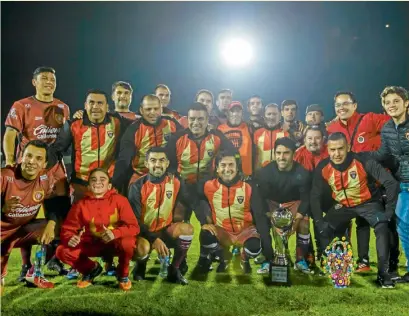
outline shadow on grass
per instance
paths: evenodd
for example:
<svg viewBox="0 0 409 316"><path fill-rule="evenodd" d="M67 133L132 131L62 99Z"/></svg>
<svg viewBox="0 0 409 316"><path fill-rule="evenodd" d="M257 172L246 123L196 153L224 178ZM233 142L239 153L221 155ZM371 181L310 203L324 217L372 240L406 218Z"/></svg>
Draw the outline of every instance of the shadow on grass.
<svg viewBox="0 0 409 316"><path fill-rule="evenodd" d="M215 280L216 283L223 283L227 284L232 282L232 276L230 274L226 273L216 273Z"/></svg>
<svg viewBox="0 0 409 316"><path fill-rule="evenodd" d="M251 277L251 275L244 274L239 275L241 274L235 276L238 283L241 284L251 284L253 283Z"/></svg>
<svg viewBox="0 0 409 316"><path fill-rule="evenodd" d="M209 276L208 274L212 271L210 271L207 273L203 273L199 267L197 266L195 266L191 273L187 277L188 280L192 280L202 282L206 282Z"/></svg>
<svg viewBox="0 0 409 316"><path fill-rule="evenodd" d="M149 274L158 275L160 270L160 267L156 266L151 267L148 271L147 269L147 274Z"/></svg>

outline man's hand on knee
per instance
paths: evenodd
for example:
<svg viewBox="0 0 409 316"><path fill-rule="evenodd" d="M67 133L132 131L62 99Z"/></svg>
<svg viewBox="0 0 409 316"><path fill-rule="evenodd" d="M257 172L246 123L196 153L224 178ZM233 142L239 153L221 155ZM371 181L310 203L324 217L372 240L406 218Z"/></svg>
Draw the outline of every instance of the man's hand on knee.
<svg viewBox="0 0 409 316"><path fill-rule="evenodd" d="M169 250L163 241L159 238L158 238L153 242L152 247L152 248L156 250L159 255L159 256L166 257L164 256L169 256Z"/></svg>
<svg viewBox="0 0 409 316"><path fill-rule="evenodd" d="M49 221L48 221L46 226L41 237L40 242L42 244L48 244L55 239L55 228L56 222L51 220Z"/></svg>

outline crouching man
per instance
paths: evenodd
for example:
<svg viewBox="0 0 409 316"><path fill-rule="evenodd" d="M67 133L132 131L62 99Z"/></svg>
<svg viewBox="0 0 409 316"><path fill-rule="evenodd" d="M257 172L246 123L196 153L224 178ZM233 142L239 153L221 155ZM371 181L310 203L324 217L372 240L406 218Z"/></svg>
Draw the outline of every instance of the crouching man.
<svg viewBox="0 0 409 316"><path fill-rule="evenodd" d="M133 271L133 279L139 281L145 279L146 264L152 249L156 250L159 256L165 258L169 256L169 248L174 248L175 252L172 263L168 266L167 277L168 281L184 285L189 284L184 276L188 268L186 261L187 253L193 238L193 226L187 223L183 223L183 214L177 215L177 210L183 210L184 208L180 202L186 199L185 195L184 184L176 177L173 174L167 173L169 162L165 147L153 147L147 152L145 160L145 167L149 170L148 174L140 178L130 186L128 197L141 228L141 234L137 244L137 250L135 254L136 265Z"/></svg>
<svg viewBox="0 0 409 316"><path fill-rule="evenodd" d="M132 285L128 277L129 264L135 250L136 238L140 231L138 223L127 199L119 194L113 189L107 171L101 168L96 168L90 172L88 183L88 191L84 197L73 205L62 227L61 234L61 244L57 249L57 257L63 262L70 265L84 276L78 281L77 286L83 288L90 286L96 277L100 275L103 269L98 262L93 261L88 257L99 257L109 255L118 256L119 262L117 269L117 276L120 289L128 291Z"/></svg>

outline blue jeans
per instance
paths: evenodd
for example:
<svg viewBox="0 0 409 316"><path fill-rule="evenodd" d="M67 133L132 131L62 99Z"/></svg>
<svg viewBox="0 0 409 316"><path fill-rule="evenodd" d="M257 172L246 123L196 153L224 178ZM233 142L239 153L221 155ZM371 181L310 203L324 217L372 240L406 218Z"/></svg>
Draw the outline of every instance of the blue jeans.
<svg viewBox="0 0 409 316"><path fill-rule="evenodd" d="M400 183L400 191L399 195L396 209L397 223L397 230L401 241L402 247L405 253L407 259L409 260L409 183ZM409 271L409 265L408 267L408 273Z"/></svg>

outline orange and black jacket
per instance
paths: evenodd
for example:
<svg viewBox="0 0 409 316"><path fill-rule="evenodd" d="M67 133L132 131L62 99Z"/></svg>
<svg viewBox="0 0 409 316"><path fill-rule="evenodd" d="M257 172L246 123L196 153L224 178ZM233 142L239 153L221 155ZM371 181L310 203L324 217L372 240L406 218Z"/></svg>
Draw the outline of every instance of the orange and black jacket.
<svg viewBox="0 0 409 316"><path fill-rule="evenodd" d="M49 162L52 166L71 146L73 171L71 177L71 182L86 185L87 183L90 170L99 167L107 169L111 177L114 173L115 161L119 151L119 146L120 140L126 129L132 122L132 121L122 117L116 113L107 113L103 121L99 124L95 124L90 121L85 111L82 119L76 119L72 121L67 121L63 126L56 140L49 148Z"/></svg>
<svg viewBox="0 0 409 316"><path fill-rule="evenodd" d="M164 229L174 222L174 214L176 206L183 201L183 195L185 191L183 185L179 179L175 175L165 173L162 177L158 178L148 174L140 178L129 187L128 198L134 213L138 220L141 230L141 237L145 238L152 244L159 235L160 231Z"/></svg>
<svg viewBox="0 0 409 316"><path fill-rule="evenodd" d="M112 181L114 186L118 188L122 186L124 183L128 183L131 176L135 173L142 176L148 173L148 169L144 165L146 153L151 147L165 147L171 135L182 128L180 125L174 118L163 116L155 124L151 124L142 118L129 126L121 140L119 154L116 164Z"/></svg>
<svg viewBox="0 0 409 316"><path fill-rule="evenodd" d="M228 122L225 124L219 125L217 129L221 131L232 143L235 148L239 151L241 157L242 165L242 170L244 175L248 176L252 175L253 165L253 152L252 129L246 124L248 123L243 122L238 126L231 126Z"/></svg>
<svg viewBox="0 0 409 316"><path fill-rule="evenodd" d="M272 257L271 239L269 235L269 230L268 219L266 215L267 210L263 210L260 196L257 187L248 182L241 181L239 175L230 183L225 183L221 178L216 178L201 182L198 186L199 199L206 203L198 203L199 206L196 215L202 224L213 224L220 227L233 234L238 234L243 230L251 226L255 225L262 239L263 248L267 248L267 254Z"/></svg>
<svg viewBox="0 0 409 316"><path fill-rule="evenodd" d="M255 150L254 161L255 169L259 169L265 166L272 161L275 160L274 155L274 146L277 139L284 137L289 137L290 134L281 129L280 125L271 128L265 127L260 128L255 130L253 137L253 141Z"/></svg>
<svg viewBox="0 0 409 316"><path fill-rule="evenodd" d="M321 196L325 189L329 187L332 193L332 198L339 204L347 208L353 208L371 202L381 200L381 191L375 181L379 181L386 189L387 202L385 207L388 214L393 214L396 206L399 189L399 184L381 165L374 160L369 159L369 155L362 153L358 154L349 152L345 161L341 164L337 165L331 162L329 158L321 161L315 169L311 194L311 209L313 213L314 220L319 221L323 218L322 212L328 210L322 210L321 203Z"/></svg>
<svg viewBox="0 0 409 316"><path fill-rule="evenodd" d="M62 244L67 245L72 236L76 235L84 228L84 232L81 237L81 242L91 243L98 239L102 241L101 236L104 231L104 226L112 231L116 239L119 238L138 236L140 229L137 220L127 199L118 193L115 189L111 189L101 198L96 198L93 194L89 192L80 200L73 205L69 213L62 226L60 235Z"/></svg>
<svg viewBox="0 0 409 316"><path fill-rule="evenodd" d="M226 137L223 133L218 130L207 131L203 137L197 140L196 140L188 128L172 135L168 144L168 149L171 173L175 171L179 174L181 178L189 184L195 184L199 179L213 174L215 159L220 150L227 150L231 152L237 152L233 145Z"/></svg>
<svg viewBox="0 0 409 316"><path fill-rule="evenodd" d="M178 112L167 107L166 107L162 109L162 116L165 116L173 118L176 120L178 120L182 117Z"/></svg>

